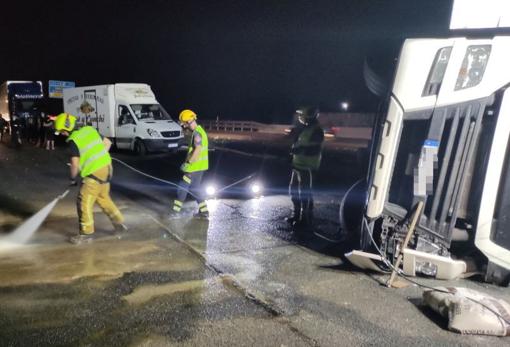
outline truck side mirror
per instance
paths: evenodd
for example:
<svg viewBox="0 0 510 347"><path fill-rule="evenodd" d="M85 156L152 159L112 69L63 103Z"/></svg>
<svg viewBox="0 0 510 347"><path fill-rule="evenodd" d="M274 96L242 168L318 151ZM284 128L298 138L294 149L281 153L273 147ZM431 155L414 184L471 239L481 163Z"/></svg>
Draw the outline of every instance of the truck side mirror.
<svg viewBox="0 0 510 347"><path fill-rule="evenodd" d="M124 115L120 115L118 121L119 126L123 125L124 123Z"/></svg>

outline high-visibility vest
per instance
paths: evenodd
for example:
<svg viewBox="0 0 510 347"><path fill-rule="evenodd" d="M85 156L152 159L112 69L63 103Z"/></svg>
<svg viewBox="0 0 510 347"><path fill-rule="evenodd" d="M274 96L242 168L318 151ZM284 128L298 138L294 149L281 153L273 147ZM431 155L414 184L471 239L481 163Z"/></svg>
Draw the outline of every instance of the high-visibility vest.
<svg viewBox="0 0 510 347"><path fill-rule="evenodd" d="M67 140L68 141L73 141L79 149L80 155L80 159L79 163L80 169L80 176L85 177L106 166L111 164L111 158L103 143L103 141L96 129L90 126L86 126L76 131L73 131Z"/></svg>
<svg viewBox="0 0 510 347"><path fill-rule="evenodd" d="M195 162L189 163L185 166L184 172L190 172L188 173L199 171L205 171L209 168L208 157L208 140L207 135L204 129L199 125L195 129L191 137L190 143L188 151L188 158L190 157L195 148L194 139L195 133L200 134L202 140L201 146L201 150L197 160Z"/></svg>
<svg viewBox="0 0 510 347"><path fill-rule="evenodd" d="M293 154L292 165L294 168L306 170L307 169L318 170L321 162L321 154L322 150L320 148L316 153L312 154L308 154L300 153ZM317 124L312 126L308 126L303 129L299 135L297 140L294 145L296 149L310 147L322 146L322 141L312 141L313 134L317 131L323 131L321 127Z"/></svg>

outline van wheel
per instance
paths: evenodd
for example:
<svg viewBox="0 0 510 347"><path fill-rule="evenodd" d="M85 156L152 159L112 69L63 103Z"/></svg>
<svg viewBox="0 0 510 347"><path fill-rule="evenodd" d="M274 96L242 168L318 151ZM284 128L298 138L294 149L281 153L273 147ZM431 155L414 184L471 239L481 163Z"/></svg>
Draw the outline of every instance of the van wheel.
<svg viewBox="0 0 510 347"><path fill-rule="evenodd" d="M147 150L144 143L140 140L137 139L135 142L134 146L134 150L135 154L140 155L138 156L143 156L147 154Z"/></svg>
<svg viewBox="0 0 510 347"><path fill-rule="evenodd" d="M112 141L112 151L113 151L117 152L119 149L117 145L117 142L115 137Z"/></svg>

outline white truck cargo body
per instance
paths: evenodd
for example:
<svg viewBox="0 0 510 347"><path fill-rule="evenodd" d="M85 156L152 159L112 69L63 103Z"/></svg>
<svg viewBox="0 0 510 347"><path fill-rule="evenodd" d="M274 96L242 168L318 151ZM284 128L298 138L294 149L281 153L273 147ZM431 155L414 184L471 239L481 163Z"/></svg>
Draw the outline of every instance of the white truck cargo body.
<svg viewBox="0 0 510 347"><path fill-rule="evenodd" d="M161 151L176 150L183 137L182 129L168 114L156 99L149 85L145 84L111 84L94 86L71 88L65 88L63 94L64 112L77 116L79 125L93 125L101 134L110 138L118 148L132 150L140 154L153 151Z"/></svg>

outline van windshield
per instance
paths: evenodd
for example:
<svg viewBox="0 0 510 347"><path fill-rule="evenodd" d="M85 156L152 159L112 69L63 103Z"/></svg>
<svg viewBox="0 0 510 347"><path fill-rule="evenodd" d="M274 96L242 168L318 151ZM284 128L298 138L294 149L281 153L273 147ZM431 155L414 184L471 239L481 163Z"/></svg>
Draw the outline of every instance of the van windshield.
<svg viewBox="0 0 510 347"><path fill-rule="evenodd" d="M168 113L164 110L162 106L158 104L130 104L131 107L135 115L138 120L172 120Z"/></svg>

